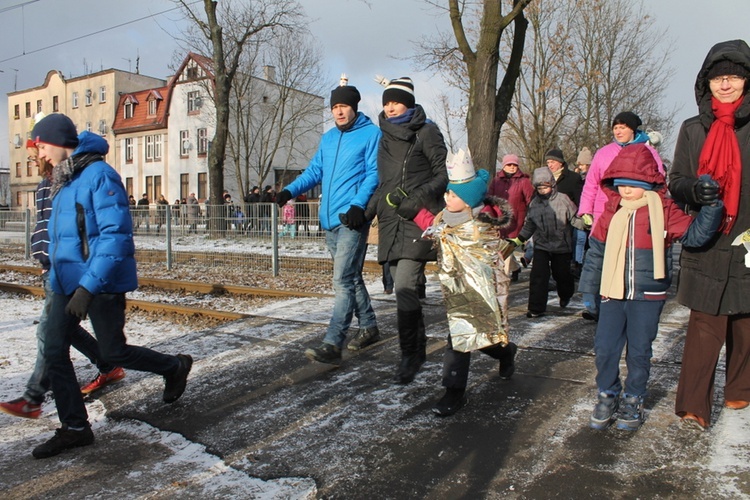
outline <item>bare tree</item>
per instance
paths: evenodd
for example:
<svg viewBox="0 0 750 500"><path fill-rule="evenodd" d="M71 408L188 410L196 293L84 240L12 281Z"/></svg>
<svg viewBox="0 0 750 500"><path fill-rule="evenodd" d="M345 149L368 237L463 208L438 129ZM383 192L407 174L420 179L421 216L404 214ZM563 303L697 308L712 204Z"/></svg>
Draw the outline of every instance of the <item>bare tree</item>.
<svg viewBox="0 0 750 500"><path fill-rule="evenodd" d="M524 48L525 36L528 23L523 12L532 0L512 0L512 7L503 15L504 2L497 0L448 0L448 14L450 18L454 41L445 36L421 42L422 52L417 58L432 67L447 72L449 81L462 87L461 81L468 82L466 114L466 125L469 147L475 164L488 166L493 171L496 162L498 142L501 128L509 113L516 83L519 74ZM498 74L500 67L500 43L503 33L512 23L513 29L513 39L512 50L502 79L498 87ZM436 2L427 2L438 8L446 8ZM469 77L461 79L461 73Z"/></svg>
<svg viewBox="0 0 750 500"><path fill-rule="evenodd" d="M665 32L656 30L652 19L644 11L642 2L627 0L539 0L526 11L531 27L527 36L530 42L517 88L512 112L501 140L502 146L527 158L528 163L535 166L542 165L544 152L555 145L562 148L567 158L574 158L583 145L594 150L612 140L611 121L618 112L628 110L636 112L648 127L665 131L673 126L675 110L663 110L661 106L667 87L662 83L669 80L675 71L668 64L670 52L668 38ZM509 39L505 51L510 51L512 47Z"/></svg>
<svg viewBox="0 0 750 500"><path fill-rule="evenodd" d="M207 42L213 63L214 80L213 85L213 99L216 111L216 127L208 159L209 179L210 187L209 200L212 205L223 204L222 195L224 188L224 161L229 135L231 91L243 57L243 53L249 44L260 45L264 42L283 33L290 33L301 27L301 8L297 2L292 0L269 0L221 2L221 9L217 11L219 4L216 0L203 0L204 13L202 15L192 8L193 3L186 0L175 0L177 4L181 5L187 16Z"/></svg>
<svg viewBox="0 0 750 500"><path fill-rule="evenodd" d="M249 192L251 180L255 179L261 186L280 163L284 166L283 176L288 165L299 165L300 161L310 157L318 142L309 140L311 133L315 134L319 132L324 101L318 96L324 91L320 51L311 36L299 30L294 39L290 37L276 37L253 53L248 50L248 61L237 74L232 91L231 105L233 118L230 123L232 128L228 143L229 157L233 158L234 172L242 196ZM262 78L255 76L262 66L263 71Z"/></svg>

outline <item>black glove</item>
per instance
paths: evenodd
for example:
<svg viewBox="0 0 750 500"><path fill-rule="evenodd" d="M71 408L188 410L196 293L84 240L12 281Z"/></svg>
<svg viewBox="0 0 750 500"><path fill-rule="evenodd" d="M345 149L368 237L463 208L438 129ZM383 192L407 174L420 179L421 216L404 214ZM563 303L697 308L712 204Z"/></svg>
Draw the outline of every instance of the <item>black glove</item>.
<svg viewBox="0 0 750 500"><path fill-rule="evenodd" d="M279 207L283 207L292 197L291 193L286 188L276 195L276 202L277 203Z"/></svg>
<svg viewBox="0 0 750 500"><path fill-rule="evenodd" d="M341 217L342 223L349 228L353 230L357 230L361 228L366 222L365 214L364 210L360 207L355 205L351 205L348 211Z"/></svg>
<svg viewBox="0 0 750 500"><path fill-rule="evenodd" d="M712 205L718 201L720 188L719 184L708 175L704 174L699 177L693 186L693 189L697 202L702 205Z"/></svg>
<svg viewBox="0 0 750 500"><path fill-rule="evenodd" d="M393 208L397 208L408 196L406 192L402 188L398 188L390 193L386 194L386 203Z"/></svg>
<svg viewBox="0 0 750 500"><path fill-rule="evenodd" d="M396 209L397 214L404 219L409 220L413 220L419 212L422 207L418 206L416 201L406 197Z"/></svg>
<svg viewBox="0 0 750 500"><path fill-rule="evenodd" d="M94 297L95 296L83 287L78 287L75 291L68 303L65 309L65 312L77 317L82 320L86 319L89 306Z"/></svg>

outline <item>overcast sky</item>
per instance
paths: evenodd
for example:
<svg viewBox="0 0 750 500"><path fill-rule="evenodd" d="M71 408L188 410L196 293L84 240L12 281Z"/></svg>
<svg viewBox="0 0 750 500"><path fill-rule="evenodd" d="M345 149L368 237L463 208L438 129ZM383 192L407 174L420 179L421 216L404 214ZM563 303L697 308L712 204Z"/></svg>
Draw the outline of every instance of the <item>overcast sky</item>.
<svg viewBox="0 0 750 500"><path fill-rule="evenodd" d="M53 69L61 71L65 77L76 77L89 72L112 68L135 71L136 58L140 57L139 72L164 79L169 75L169 66L178 47L170 34L179 33L183 22L179 13L171 0L0 0L0 90L3 94L42 85L47 72ZM447 15L419 0L299 0L311 21L310 29L321 45L324 55L325 70L331 80L331 88L336 85L340 73L344 71L363 94L362 110L373 118L379 110L382 88L372 80L376 73L391 78L409 75L415 80L417 102L424 104L429 113L443 83L438 77L415 71L411 62L402 58L414 52L413 42L421 37L449 27ZM644 82L644 85L669 85L669 107L680 106L679 122L695 113L693 87L695 76L709 48L716 42L736 38L749 40L750 0L726 0L716 3L699 0L659 0L645 2L646 10L653 15L659 28L666 28L673 43L673 66L678 70L673 81ZM8 145L7 98L0 99L0 141ZM7 147L0 148L0 164L7 166ZM202 9L200 1L195 8Z"/></svg>

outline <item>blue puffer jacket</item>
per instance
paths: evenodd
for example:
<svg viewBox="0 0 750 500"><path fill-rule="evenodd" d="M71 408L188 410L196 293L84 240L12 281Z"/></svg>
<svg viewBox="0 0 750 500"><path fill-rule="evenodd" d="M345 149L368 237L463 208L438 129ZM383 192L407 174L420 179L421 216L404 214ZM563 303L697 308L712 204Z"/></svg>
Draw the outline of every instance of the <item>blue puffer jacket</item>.
<svg viewBox="0 0 750 500"><path fill-rule="evenodd" d="M109 148L105 139L89 132L82 132L79 136L79 145L71 155L75 168L71 178L53 197L52 212L49 223L51 272L50 281L55 292L70 295L80 286L92 293L123 293L137 288L137 278L131 217L126 193L119 175L114 169L101 159L85 164L78 156L86 153L105 155Z"/></svg>
<svg viewBox="0 0 750 500"><path fill-rule="evenodd" d="M295 197L309 190L318 184L322 184L322 197L320 201L320 219L323 229L330 230L341 225L339 214L346 213L352 204L364 209L378 184L377 153L381 132L365 114L358 112L353 126L342 133L336 126L324 134L317 152L304 172L285 188Z"/></svg>

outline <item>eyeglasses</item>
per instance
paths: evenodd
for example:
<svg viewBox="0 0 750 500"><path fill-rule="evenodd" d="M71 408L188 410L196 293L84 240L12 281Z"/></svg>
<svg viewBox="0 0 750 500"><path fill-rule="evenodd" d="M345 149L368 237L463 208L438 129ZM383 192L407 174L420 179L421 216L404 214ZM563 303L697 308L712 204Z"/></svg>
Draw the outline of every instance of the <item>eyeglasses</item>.
<svg viewBox="0 0 750 500"><path fill-rule="evenodd" d="M731 84L736 84L744 81L746 78L736 75L730 75L728 76L717 76L710 79L710 82L716 84L722 84L724 80L725 80Z"/></svg>

